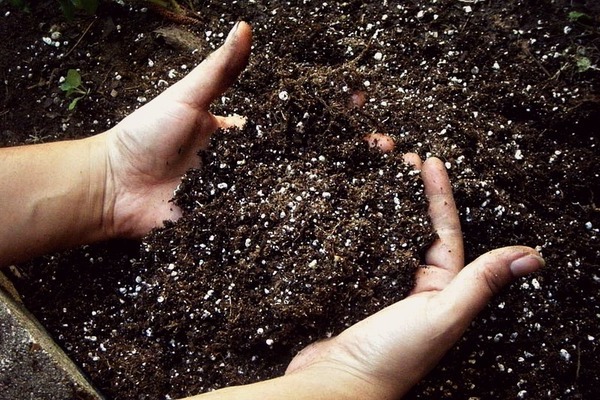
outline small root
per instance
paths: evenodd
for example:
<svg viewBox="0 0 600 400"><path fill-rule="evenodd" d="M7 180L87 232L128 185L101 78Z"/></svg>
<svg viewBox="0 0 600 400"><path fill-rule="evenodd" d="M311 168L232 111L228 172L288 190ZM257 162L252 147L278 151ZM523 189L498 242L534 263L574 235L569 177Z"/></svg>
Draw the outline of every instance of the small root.
<svg viewBox="0 0 600 400"><path fill-rule="evenodd" d="M159 5L150 3L149 7L152 11L166 19L172 22L183 25L200 26L202 21L192 16L185 14L188 11L181 9L183 13L178 12L169 10Z"/></svg>

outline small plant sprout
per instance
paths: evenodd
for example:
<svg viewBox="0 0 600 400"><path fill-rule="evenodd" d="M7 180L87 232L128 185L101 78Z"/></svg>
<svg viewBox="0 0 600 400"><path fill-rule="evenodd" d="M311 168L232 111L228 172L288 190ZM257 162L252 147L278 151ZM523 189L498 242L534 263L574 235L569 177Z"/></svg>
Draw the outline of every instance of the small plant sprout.
<svg viewBox="0 0 600 400"><path fill-rule="evenodd" d="M81 76L77 70L73 69L69 69L67 75L64 79L60 86L60 89L65 92L67 97L75 96L68 106L68 110L73 110L76 106L79 100L80 100L89 94L90 89L87 89L82 85Z"/></svg>
<svg viewBox="0 0 600 400"><path fill-rule="evenodd" d="M568 20L571 22L575 22L584 23L588 22L593 21L593 18L586 14L581 12L575 11L570 11L568 15Z"/></svg>
<svg viewBox="0 0 600 400"><path fill-rule="evenodd" d="M587 53L590 49L585 48L581 47L577 49L577 53L573 56L577 72L584 73L591 70L596 71L600 70L597 65L594 64L591 57L589 57Z"/></svg>
<svg viewBox="0 0 600 400"><path fill-rule="evenodd" d="M581 56L577 58L576 63L578 71L579 72L584 72L588 70L592 67L591 62L589 58L584 56Z"/></svg>
<svg viewBox="0 0 600 400"><path fill-rule="evenodd" d="M82 10L88 14L91 15L95 14L99 4L99 0L58 0L64 15L67 19L71 20L74 18L76 10Z"/></svg>
<svg viewBox="0 0 600 400"><path fill-rule="evenodd" d="M589 57L583 56L578 56L577 55L576 60L577 71L581 73L591 70L598 71L600 70L596 65L592 64L592 62Z"/></svg>

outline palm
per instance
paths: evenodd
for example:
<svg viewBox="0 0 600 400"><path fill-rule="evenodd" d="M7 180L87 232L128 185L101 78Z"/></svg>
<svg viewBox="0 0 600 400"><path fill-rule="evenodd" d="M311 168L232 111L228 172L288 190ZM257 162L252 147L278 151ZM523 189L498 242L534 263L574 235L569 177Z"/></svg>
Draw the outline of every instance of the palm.
<svg viewBox="0 0 600 400"><path fill-rule="evenodd" d="M107 146L109 165L109 177L115 190L112 218L117 235L135 237L143 235L153 228L161 225L164 220L175 220L181 216L180 209L170 202L174 191L180 183L182 175L190 168L199 166L198 151L206 147L212 134L220 127L230 127L236 123L227 118L214 116L208 110L211 103L229 87L246 64L250 50L251 32L247 25L241 23L232 39L220 48L189 74L155 99L126 118L107 134Z"/></svg>
<svg viewBox="0 0 600 400"><path fill-rule="evenodd" d="M470 322L500 288L518 275L508 267L518 259L525 260L521 272L529 272L539 267L539 258L533 249L517 246L500 249L487 253L463 269L464 263L463 241L458 214L453 198L449 180L442 162L434 158L422 163L416 154L406 155L407 160L420 170L429 202L429 213L438 238L425 254L426 265L417 271L415 288L409 297L384 309L349 328L332 340L317 343L303 350L289 365L287 374L321 363L334 364L339 368L361 377L366 382L375 382L380 386L389 386L394 399L400 397L434 367L440 359L460 337L467 328Z"/></svg>

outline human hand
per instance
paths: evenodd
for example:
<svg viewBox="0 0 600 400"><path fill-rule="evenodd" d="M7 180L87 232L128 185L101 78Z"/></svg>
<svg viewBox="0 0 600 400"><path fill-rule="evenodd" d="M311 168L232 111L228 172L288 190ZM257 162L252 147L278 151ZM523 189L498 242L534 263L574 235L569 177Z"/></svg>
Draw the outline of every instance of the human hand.
<svg viewBox="0 0 600 400"><path fill-rule="evenodd" d="M104 219L105 229L110 237L141 237L155 227L161 226L164 220L177 220L181 215L181 210L169 201L187 169L200 166L198 151L207 147L211 136L217 129L239 126L241 117L217 117L208 110L211 103L231 85L246 65L249 57L252 35L249 25L241 22L235 25L224 44L184 78L156 98L127 117L115 127L104 134L107 154L106 192L104 206Z"/></svg>
<svg viewBox="0 0 600 400"><path fill-rule="evenodd" d="M452 194L450 182L443 163L439 159L431 158L422 163L416 154L406 154L405 160L420 170L429 202L429 214L438 238L425 254L425 265L417 271L415 288L407 298L384 309L349 328L336 337L308 346L297 355L287 368L286 376L301 375L311 370L320 371L311 375L327 381L335 381L351 387L357 398L398 399L430 371L461 336L475 317L500 289L515 279L537 270L544 265L544 261L534 249L521 246L506 247L488 252L465 267L462 235L458 214Z"/></svg>

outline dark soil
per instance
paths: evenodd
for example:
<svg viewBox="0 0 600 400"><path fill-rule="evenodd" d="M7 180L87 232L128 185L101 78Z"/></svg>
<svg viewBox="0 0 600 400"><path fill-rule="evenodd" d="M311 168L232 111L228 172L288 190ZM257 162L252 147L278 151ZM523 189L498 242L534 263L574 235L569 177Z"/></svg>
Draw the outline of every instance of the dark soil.
<svg viewBox="0 0 600 400"><path fill-rule="evenodd" d="M203 157L203 169L188 172L175 200L186 210L184 218L148 235L141 243L113 242L84 247L8 269L27 305L103 393L114 399L174 398L228 385L247 383L281 374L294 353L310 342L331 335L407 294L422 251L432 239L421 182L400 160L406 150L441 157L449 169L461 215L468 261L493 248L515 244L539 246L548 266L537 275L518 281L491 303L440 365L407 398L494 399L504 398L595 399L600 395L600 256L599 225L600 172L598 166L600 5L594 1L507 0L502 2L456 0L311 2L258 0L233 6L227 1L196 1L198 24L175 31L156 30L174 25L138 3L132 7L103 2L96 17L82 16L67 23L53 1L40 1L29 14L0 4L0 71L1 75L0 145L13 145L82 137L103 131L182 76L222 42L233 21L243 18L253 25L255 39L252 60L236 84L213 109L217 113L246 115L250 123L241 131L218 132ZM90 93L71 113L58 81L71 68L79 68ZM386 156L369 149L362 138L370 132L384 132L396 138L396 151ZM368 100L362 108L352 105L351 96L362 91ZM50 32L61 32L57 48ZM573 10L586 14L573 21Z"/></svg>

